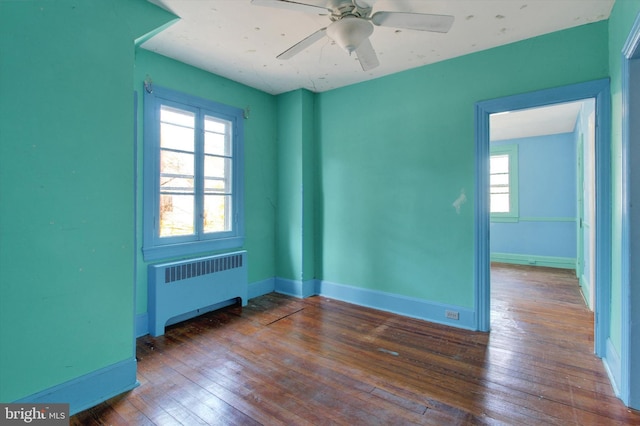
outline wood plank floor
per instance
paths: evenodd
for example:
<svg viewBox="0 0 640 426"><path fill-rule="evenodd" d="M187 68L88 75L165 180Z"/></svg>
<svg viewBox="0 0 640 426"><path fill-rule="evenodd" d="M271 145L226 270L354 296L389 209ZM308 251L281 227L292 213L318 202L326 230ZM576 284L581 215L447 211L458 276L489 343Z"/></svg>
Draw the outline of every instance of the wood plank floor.
<svg viewBox="0 0 640 426"><path fill-rule="evenodd" d="M492 269L492 332L488 334L455 329L318 297L301 300L273 293L250 300L246 308L226 308L168 328L164 337L139 337L137 345L139 388L71 417L71 425L328 425L495 425L640 425L640 413L625 408L613 393L601 361L593 355L593 314L585 307L572 271L493 264Z"/></svg>

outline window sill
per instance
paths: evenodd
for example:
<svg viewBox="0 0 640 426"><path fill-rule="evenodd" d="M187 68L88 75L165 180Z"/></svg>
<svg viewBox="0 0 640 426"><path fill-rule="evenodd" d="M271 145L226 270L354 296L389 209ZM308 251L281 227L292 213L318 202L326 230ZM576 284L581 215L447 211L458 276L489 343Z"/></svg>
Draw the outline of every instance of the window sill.
<svg viewBox="0 0 640 426"><path fill-rule="evenodd" d="M232 237L228 238L177 244L163 245L143 248L143 256L145 261L150 261L192 255L208 252L231 249L241 248L244 243L244 237Z"/></svg>

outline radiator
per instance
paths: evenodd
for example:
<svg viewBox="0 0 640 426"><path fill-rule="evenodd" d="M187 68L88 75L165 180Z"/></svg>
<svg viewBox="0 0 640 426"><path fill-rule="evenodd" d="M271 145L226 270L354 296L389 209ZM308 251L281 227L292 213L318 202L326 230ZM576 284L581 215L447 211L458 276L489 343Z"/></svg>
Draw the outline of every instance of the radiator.
<svg viewBox="0 0 640 426"><path fill-rule="evenodd" d="M148 265L148 299L149 331L152 336L162 335L168 320L174 317L190 313L197 315L198 310L209 306L236 299L240 299L241 305L246 306L248 295L247 255L245 250L244 251L167 263Z"/></svg>

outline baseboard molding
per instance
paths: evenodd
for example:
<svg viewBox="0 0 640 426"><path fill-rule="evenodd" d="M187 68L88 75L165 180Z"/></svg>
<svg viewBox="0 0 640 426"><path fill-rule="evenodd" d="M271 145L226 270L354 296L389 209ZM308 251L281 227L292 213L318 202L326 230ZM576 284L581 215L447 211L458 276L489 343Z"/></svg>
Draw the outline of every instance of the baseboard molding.
<svg viewBox="0 0 640 426"><path fill-rule="evenodd" d="M304 298L312 296L316 294L316 287L315 280L309 280L305 281L288 279L276 277L275 280L275 291L279 293L301 298Z"/></svg>
<svg viewBox="0 0 640 426"><path fill-rule="evenodd" d="M430 302L420 299L384 292L356 287L319 280L310 280L304 281L275 277L248 284L248 298L251 299L268 293L275 292L301 298L319 295L346 302L394 313L405 316L470 330L476 330L475 319L475 313L467 308ZM145 313L136 315L136 338L149 333L148 315ZM446 311L458 312L459 320L446 318ZM212 309L200 309L197 315L204 313ZM223 306L215 305L215 310ZM176 323L170 319L170 323Z"/></svg>
<svg viewBox="0 0 640 426"><path fill-rule="evenodd" d="M621 358L610 339L607 339L606 344L606 351L605 356L602 360L603 364L611 382L614 392L617 397L621 397L621 393L620 389L622 369Z"/></svg>
<svg viewBox="0 0 640 426"><path fill-rule="evenodd" d="M94 406L108 399L137 387L139 384L136 379L136 359L132 358L110 365L74 379L13 402L20 403L70 403L70 415L74 414Z"/></svg>
<svg viewBox="0 0 640 426"><path fill-rule="evenodd" d="M531 255L503 253L491 253L490 258L492 262L525 265L531 265L576 270L576 258Z"/></svg>
<svg viewBox="0 0 640 426"><path fill-rule="evenodd" d="M275 279L276 278L272 277L267 279L249 284L248 287L248 298L250 299L264 295L275 291Z"/></svg>
<svg viewBox="0 0 640 426"><path fill-rule="evenodd" d="M590 302L591 298L590 289L590 284L584 274L581 274L579 278L579 283L581 294L584 300L586 305L589 309L593 311L593 307Z"/></svg>
<svg viewBox="0 0 640 426"><path fill-rule="evenodd" d="M316 281L316 294L326 297L358 305L372 308L427 321L470 330L476 330L475 313L467 308L431 302L420 299L384 292L356 287L324 281ZM445 315L447 311L458 312L459 320L450 319Z"/></svg>

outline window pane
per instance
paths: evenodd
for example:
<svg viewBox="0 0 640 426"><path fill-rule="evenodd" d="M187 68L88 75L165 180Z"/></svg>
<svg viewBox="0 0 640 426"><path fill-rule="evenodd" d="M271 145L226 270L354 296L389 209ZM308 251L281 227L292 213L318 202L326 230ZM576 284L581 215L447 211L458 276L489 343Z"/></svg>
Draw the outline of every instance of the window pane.
<svg viewBox="0 0 640 426"><path fill-rule="evenodd" d="M185 235L193 235L195 230L194 223L194 195L173 195L161 194L160 199L160 216L159 233L160 237L178 236Z"/></svg>
<svg viewBox="0 0 640 426"><path fill-rule="evenodd" d="M211 154L221 156L231 156L231 150L229 140L226 135L217 133L205 132L205 144L204 148L205 154Z"/></svg>
<svg viewBox="0 0 640 426"><path fill-rule="evenodd" d="M501 155L490 155L490 213L510 213L510 187L509 164L510 157L506 154Z"/></svg>
<svg viewBox="0 0 640 426"><path fill-rule="evenodd" d="M490 188L490 194L509 194L509 187L507 186L496 186Z"/></svg>
<svg viewBox="0 0 640 426"><path fill-rule="evenodd" d="M205 195L204 206L204 232L207 233L230 231L231 227L230 213L231 211L231 196L225 195Z"/></svg>
<svg viewBox="0 0 640 426"><path fill-rule="evenodd" d="M505 173L509 172L509 155L490 155L490 174Z"/></svg>
<svg viewBox="0 0 640 426"><path fill-rule="evenodd" d="M194 179L190 178L178 177L170 175L161 175L160 180L160 189L161 193L166 193L170 192L174 193L177 192L190 194L194 194Z"/></svg>
<svg viewBox="0 0 640 426"><path fill-rule="evenodd" d="M194 127L195 119L195 114L191 112L175 108L169 107L165 105L161 106L160 115L161 122L165 123L169 123L192 128Z"/></svg>
<svg viewBox="0 0 640 426"><path fill-rule="evenodd" d="M223 134L227 133L227 129L230 124L230 121L222 120L218 119L211 116L205 115L205 131L210 132L222 133Z"/></svg>
<svg viewBox="0 0 640 426"><path fill-rule="evenodd" d="M205 192L210 193L225 193L227 192L225 183L225 179L217 178L205 178Z"/></svg>
<svg viewBox="0 0 640 426"><path fill-rule="evenodd" d="M161 124L161 140L160 142L161 148L166 148L194 152L194 129L185 128L169 124Z"/></svg>
<svg viewBox="0 0 640 426"><path fill-rule="evenodd" d="M492 174L490 177L490 184L491 186L500 185L504 185L508 186L509 184L509 175L507 174Z"/></svg>
<svg viewBox="0 0 640 426"><path fill-rule="evenodd" d="M205 156L205 168L204 172L205 176L205 193L226 193L228 194L232 192L231 178L232 160L228 158Z"/></svg>
<svg viewBox="0 0 640 426"><path fill-rule="evenodd" d="M231 173L231 168L232 160L228 158L209 156L205 156L205 163L204 176L208 178L223 178L230 179Z"/></svg>
<svg viewBox="0 0 640 426"><path fill-rule="evenodd" d="M509 193L505 194L491 194L490 199L490 211L493 213L507 213L510 211L509 200Z"/></svg>
<svg viewBox="0 0 640 426"><path fill-rule="evenodd" d="M160 144L161 148L166 148L182 150L193 152L195 140L194 136L195 118L195 114L191 112L168 107L163 105L160 112L161 118L160 132L161 132Z"/></svg>
<svg viewBox="0 0 640 426"><path fill-rule="evenodd" d="M164 175L169 174L188 177L194 177L194 154L182 153L172 152L174 151L161 150L161 158L160 173Z"/></svg>
<svg viewBox="0 0 640 426"><path fill-rule="evenodd" d="M224 156L232 156L231 131L232 123L228 121L219 119L209 116L205 116L204 122L205 132L205 153Z"/></svg>

